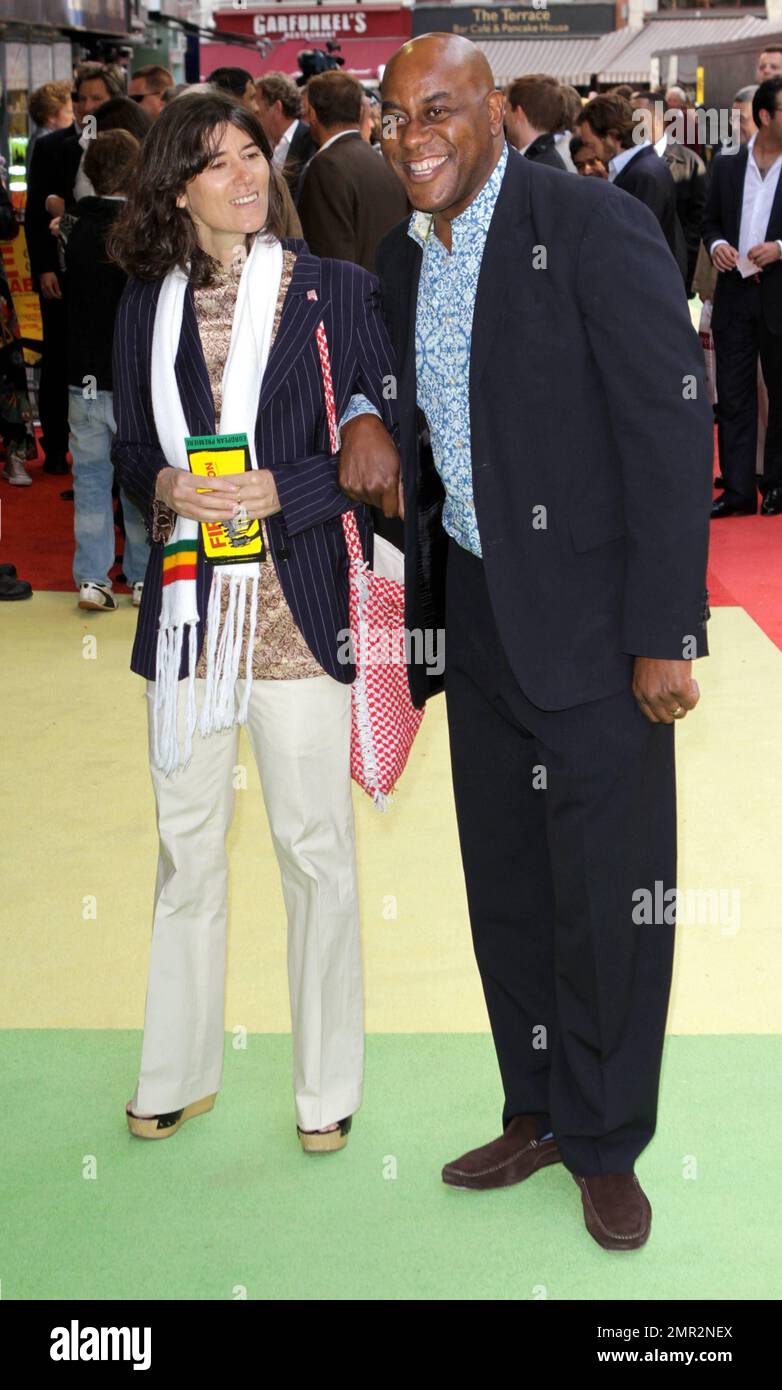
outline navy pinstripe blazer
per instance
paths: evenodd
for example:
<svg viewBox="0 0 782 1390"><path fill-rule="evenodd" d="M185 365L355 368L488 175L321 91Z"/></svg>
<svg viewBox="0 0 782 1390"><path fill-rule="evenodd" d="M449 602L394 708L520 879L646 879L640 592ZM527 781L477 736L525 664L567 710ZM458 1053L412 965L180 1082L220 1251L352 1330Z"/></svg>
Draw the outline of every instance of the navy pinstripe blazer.
<svg viewBox="0 0 782 1390"><path fill-rule="evenodd" d="M348 562L340 515L354 505L337 485L337 459L331 454L315 328L323 318L328 339L338 420L355 392L366 395L396 438L396 403L383 388L396 369L381 310L378 280L363 269L347 262L316 258L302 240L284 239L283 246L298 253L261 388L255 435L258 464L274 474L282 511L267 518L270 552L286 599L308 645L326 672L344 684L354 680L354 666L338 663L339 633L348 627ZM152 335L160 284L130 279L120 303L114 337L114 411L118 429L112 451L122 485L150 524L157 473L166 465L153 420L150 383ZM215 433L214 402L198 331L192 288L187 290L175 370L185 417L192 435ZM152 542L130 669L153 681L162 588L163 544ZM212 569L205 561L199 531L197 586L199 653L203 640ZM369 509L358 504L356 514L366 557L372 560L372 527ZM187 674L187 653L183 652L180 679Z"/></svg>

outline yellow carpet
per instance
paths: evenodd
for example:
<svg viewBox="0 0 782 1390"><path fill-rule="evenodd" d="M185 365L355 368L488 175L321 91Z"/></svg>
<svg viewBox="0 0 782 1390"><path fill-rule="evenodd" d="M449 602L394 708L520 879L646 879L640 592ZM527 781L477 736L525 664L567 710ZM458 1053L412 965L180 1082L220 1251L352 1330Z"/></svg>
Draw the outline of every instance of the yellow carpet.
<svg viewBox="0 0 782 1390"><path fill-rule="evenodd" d="M70 593L37 593L30 602L3 606L5 818L4 930L0 942L0 969L6 984L0 1006L1 1028L140 1028L143 1018L156 848L154 805L147 765L143 682L127 668L136 614L126 597L116 614L82 614ZM738 891L740 914L713 925L693 923L680 927L669 1030L675 1033L770 1033L779 1029L779 1012L768 986L782 966L782 940L774 929L782 888L782 863L771 834L782 777L782 751L777 740L758 736L758 712L782 707L782 654L741 609L714 609L709 638L714 655L695 668L704 695L700 707L678 730L681 889ZM486 1014L471 945L451 794L443 698L430 706L394 805L384 817L356 789L368 1032L485 1031ZM277 873L249 744L243 734L239 757L246 768L246 789L239 790L230 842L232 871L226 1028L262 1032L289 1031L284 915Z"/></svg>

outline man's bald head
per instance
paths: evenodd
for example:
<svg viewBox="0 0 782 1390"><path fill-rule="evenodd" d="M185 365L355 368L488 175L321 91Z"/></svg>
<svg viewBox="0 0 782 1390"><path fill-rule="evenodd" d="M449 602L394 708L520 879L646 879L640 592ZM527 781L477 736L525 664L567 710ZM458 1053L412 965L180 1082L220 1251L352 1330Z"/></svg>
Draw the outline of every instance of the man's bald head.
<svg viewBox="0 0 782 1390"><path fill-rule="evenodd" d="M474 83L476 90L486 90L495 86L491 68L483 52L470 40L461 36L443 32L434 32L412 39L394 54L385 68L381 89L384 93L388 80L393 76L395 63L403 62L406 66L417 64L425 69L448 67L458 67L461 81Z"/></svg>
<svg viewBox="0 0 782 1390"><path fill-rule="evenodd" d="M452 221L473 200L495 167L503 146L504 96L496 90L491 70L484 54L468 39L451 34L435 33L420 36L403 45L393 56L385 70L382 85L383 110L382 145L384 155L400 179L413 206Z"/></svg>

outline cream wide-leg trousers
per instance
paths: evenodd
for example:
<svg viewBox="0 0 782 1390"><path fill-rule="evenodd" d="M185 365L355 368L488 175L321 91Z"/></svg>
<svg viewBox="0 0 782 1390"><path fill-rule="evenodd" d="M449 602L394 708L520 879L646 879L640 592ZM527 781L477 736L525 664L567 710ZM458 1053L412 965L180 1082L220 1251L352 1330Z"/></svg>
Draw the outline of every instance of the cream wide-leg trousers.
<svg viewBox="0 0 782 1390"><path fill-rule="evenodd" d="M326 675L295 680L253 680L247 727L258 769L280 872L288 924L288 973L291 1010L296 1121L302 1129L319 1129L357 1111L362 1099L364 1048L363 992L350 766L350 688ZM140 1077L130 1108L141 1114L169 1113L220 1089L223 1061L228 869L225 840L232 819L239 727L201 736L196 732L191 763L168 778L152 766L159 835L159 854ZM263 882L259 881L259 927L265 927ZM180 683L178 719L183 725L186 685ZM195 681L200 711L205 681ZM237 706L245 685L240 679L236 691ZM150 740L152 704L148 698Z"/></svg>

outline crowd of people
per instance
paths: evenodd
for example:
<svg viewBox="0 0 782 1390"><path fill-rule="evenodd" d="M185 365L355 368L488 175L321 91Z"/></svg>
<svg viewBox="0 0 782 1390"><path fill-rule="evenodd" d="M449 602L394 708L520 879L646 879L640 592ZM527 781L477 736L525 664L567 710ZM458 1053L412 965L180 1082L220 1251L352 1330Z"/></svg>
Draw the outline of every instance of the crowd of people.
<svg viewBox="0 0 782 1390"><path fill-rule="evenodd" d="M297 1134L308 1152L344 1147L363 1088L362 991L350 774L352 662L337 655L350 621L344 515L351 510L370 563L374 531L394 522L404 538L407 630L448 632L446 696L456 809L474 940L504 1086L503 1135L445 1166L444 1182L479 1189L519 1182L549 1163L564 1162L580 1187L589 1234L606 1249L635 1250L647 1240L652 1212L633 1165L652 1136L674 947L669 921L646 931L629 909L635 892L675 881L674 725L699 702L691 662L708 653L706 566L714 420L687 298L698 278L702 243L715 270L714 329L723 492L714 517L754 510L758 356L769 392L762 511L782 511L777 381L782 233L775 194L782 161L782 70L744 94L743 150L704 161L693 141L671 141L663 118L678 94L619 90L582 97L547 74L524 76L500 91L483 54L465 38L429 34L404 45L384 71L381 106L349 72L318 73L302 88L284 75L219 68L199 88L179 90L163 68L139 68L124 93L113 70L86 65L66 89L34 94L42 126L32 154L25 225L45 328L39 399L45 471L73 475L76 584L81 608L113 612L114 490L125 530L124 571L140 611L130 665L147 682L150 756L160 848L141 1072L126 1114L132 1134L160 1139L212 1106L222 1078L227 859L239 723L247 724L262 782L287 907ZM259 523L260 560L222 569L207 562L200 527ZM186 440L219 435L243 440L249 467L205 480L189 470ZM24 457L29 409L19 380L7 420L7 481L29 484ZM441 662L410 661L410 697L418 708L444 687Z"/></svg>
<svg viewBox="0 0 782 1390"><path fill-rule="evenodd" d="M111 348L114 316L125 282L119 267L107 265L104 234L119 210L140 144L167 104L186 91L221 90L257 117L267 137L284 201L284 233L303 238L314 255L347 260L373 272L379 242L409 211L403 188L382 156L379 98L349 73L334 70L311 77L303 86L281 72L254 78L242 68L219 68L197 89L179 85L163 66L141 66L128 77L116 68L86 62L72 83L50 81L31 95L25 228L34 282L40 297L43 337L38 404L44 472L66 475L73 468L74 530L73 572L81 607L117 610L110 573L114 566L114 508L125 539L124 576L139 604L147 554L142 521L114 481L111 459ZM683 277L688 297L697 293L707 308L703 320L710 351L710 386L717 419L723 494L713 505L714 518L755 512L759 488L764 516L782 511L782 439L780 433L774 279L760 275L782 247L768 226L782 145L778 95L782 82L782 51L769 48L758 57L756 85L739 89L732 104L740 111L741 160L714 159L693 122L683 139L673 138L669 114L696 115L681 88L635 91L626 85L584 98L574 88L544 73L514 79L505 90L504 128L508 141L528 159L565 172L613 181L648 206L657 219ZM6 326L2 351L4 479L17 487L31 484L28 462L37 456L23 360L13 329ZM0 212L7 236L16 230L10 199L0 184ZM29 596L31 585L7 575L3 597ZM0 284L5 325L13 325L13 305L6 285ZM736 187L744 188L744 225L737 225ZM80 275L85 285L104 287L101 300L78 289ZM647 119L640 139L639 112Z"/></svg>

